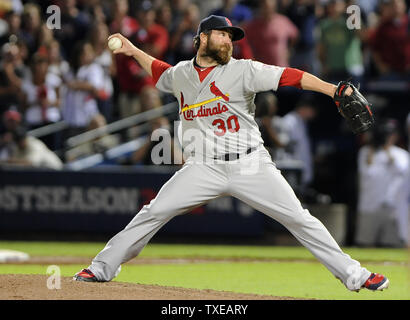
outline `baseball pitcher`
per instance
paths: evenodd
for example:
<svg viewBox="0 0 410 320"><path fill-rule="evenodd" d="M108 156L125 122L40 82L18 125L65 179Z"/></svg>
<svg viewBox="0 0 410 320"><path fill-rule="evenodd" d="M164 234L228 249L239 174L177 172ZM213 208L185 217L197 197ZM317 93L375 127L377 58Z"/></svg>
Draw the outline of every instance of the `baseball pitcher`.
<svg viewBox="0 0 410 320"><path fill-rule="evenodd" d="M292 86L325 94L333 98L341 114L355 133L366 131L373 123L374 119L367 101L351 83L341 81L338 86L325 82L310 74L297 69L280 67L249 60L237 60L232 57L232 42L242 39L245 35L241 28L236 27L225 17L212 15L201 21L193 43L198 52L192 60L180 62L172 66L145 53L120 34L114 34L108 39L119 38L123 44L112 53L131 56L152 76L158 89L174 95L178 101L182 130L182 144L186 160L184 164L161 189L155 199L141 209L127 226L107 243L105 247L92 261L91 265L77 273L73 278L79 281L102 282L111 280L119 273L122 264L137 256L157 231L171 219L220 196L233 196L281 223L337 278L350 290L358 291L362 288L373 290L382 290L388 287L389 281L385 276L369 271L348 255L344 253L321 222L304 209L290 186L278 170L264 146L258 126L254 119L255 108L254 97L257 92L276 90L282 86Z"/></svg>

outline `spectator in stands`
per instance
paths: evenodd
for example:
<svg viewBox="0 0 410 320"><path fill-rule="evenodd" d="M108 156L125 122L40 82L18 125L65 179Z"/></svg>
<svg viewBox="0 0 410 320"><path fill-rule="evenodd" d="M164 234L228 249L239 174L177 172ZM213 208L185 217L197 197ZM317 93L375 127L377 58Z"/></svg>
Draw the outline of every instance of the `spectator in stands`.
<svg viewBox="0 0 410 320"><path fill-rule="evenodd" d="M194 48L192 39L196 35L198 26L200 21L200 14L198 6L195 4L190 4L185 10L181 23L177 27L176 29L171 31L170 48L172 52L172 60L169 62L174 65L180 61L192 59L195 55L196 51Z"/></svg>
<svg viewBox="0 0 410 320"><path fill-rule="evenodd" d="M356 234L356 244L362 246L379 246L402 247L408 244L409 220L408 185L409 169L409 153L395 145L399 138L397 121L390 119L385 120L379 120L371 134L369 143L361 148L358 155L359 194L357 227Z"/></svg>
<svg viewBox="0 0 410 320"><path fill-rule="evenodd" d="M314 177L311 144L308 128L308 123L316 117L317 113L314 102L307 98L302 97L298 102L294 110L286 114L282 119L285 132L287 138L281 141L285 146L284 150L280 154L283 158L278 160L291 159L301 161L303 166L302 170L301 185L301 190L306 189L311 183Z"/></svg>
<svg viewBox="0 0 410 320"><path fill-rule="evenodd" d="M22 14L23 8L22 0L10 0L6 1L2 1L1 3L0 10L0 17L1 17L11 11L13 11L19 14L20 16L21 12Z"/></svg>
<svg viewBox="0 0 410 320"><path fill-rule="evenodd" d="M30 59L27 45L26 44L24 41L19 39L19 40L16 41L15 44L18 48L18 52L19 56L18 63L21 70L23 70L23 75L26 76L30 72L28 67Z"/></svg>
<svg viewBox="0 0 410 320"><path fill-rule="evenodd" d="M163 59L164 55L168 48L169 44L169 38L167 30L162 26L156 23L155 24L156 13L151 1L143 0L138 8L136 14L139 25L138 29L132 37L135 44L145 52L154 57L159 59Z"/></svg>
<svg viewBox="0 0 410 320"><path fill-rule="evenodd" d="M1 162L4 164L21 166L30 167L45 168L59 170L63 168L63 164L60 158L54 153L40 140L32 136L27 135L26 128L20 127L14 132L13 137L15 145L12 151L9 158Z"/></svg>
<svg viewBox="0 0 410 320"><path fill-rule="evenodd" d="M175 30L179 24L180 24L183 18L184 12L188 6L191 2L190 0L169 0L169 3L171 8L172 16L172 20L171 25L169 30ZM202 1L198 3L199 6L203 4L203 3L208 1ZM204 12L200 6L200 13Z"/></svg>
<svg viewBox="0 0 410 320"><path fill-rule="evenodd" d="M40 51L33 55L31 66L32 76L23 80L22 89L25 94L25 122L29 129L33 129L52 123L59 121L61 119L60 106L60 98L58 88L54 85L59 82L54 79L55 75L49 73L49 62L47 52L42 52Z"/></svg>
<svg viewBox="0 0 410 320"><path fill-rule="evenodd" d="M142 103L141 95L145 95L144 91L156 92L159 97L159 90L152 90L155 86L152 77L147 74L139 65L134 58L123 55L116 55L117 72L122 75L118 79L119 89L120 89L118 102L120 118L124 118L147 110L150 107ZM155 58L163 59L169 44L169 37L166 29L160 25L155 23L155 11L152 5L149 1L143 1L139 6L136 13L139 25L137 31L129 38L134 44Z"/></svg>
<svg viewBox="0 0 410 320"><path fill-rule="evenodd" d="M111 10L113 13L113 17L112 21L110 25L110 33L112 34L116 33L120 33L124 35L124 36L128 38L137 31L138 27L138 23L136 19L129 15L129 7L128 0L113 0Z"/></svg>
<svg viewBox="0 0 410 320"><path fill-rule="evenodd" d="M46 47L46 46L50 45L51 42L55 41L54 35L52 29L50 29L47 25L47 23L42 23L40 29L39 28L38 41L38 48L42 47L42 46Z"/></svg>
<svg viewBox="0 0 410 320"><path fill-rule="evenodd" d="M93 23L107 23L108 18L107 15L109 12L109 8L107 5L112 1L110 0L106 1L96 0L77 0L78 2L77 8L78 7L84 12L88 14L92 19Z"/></svg>
<svg viewBox="0 0 410 320"><path fill-rule="evenodd" d="M401 75L410 72L410 41L409 18L406 12L406 4L404 0L382 0L380 3L380 14L379 23L375 30L370 32L368 41L372 51L372 57L377 69L378 73L385 78L397 79Z"/></svg>
<svg viewBox="0 0 410 320"><path fill-rule="evenodd" d="M211 14L216 15L223 16L227 17L231 21L233 25L239 25L243 24L247 21L251 20L253 15L251 9L245 5L237 2L239 0L223 0L222 5L218 8L212 11Z"/></svg>
<svg viewBox="0 0 410 320"><path fill-rule="evenodd" d="M138 94L143 86L148 85L153 85L152 81L147 76L143 70L133 58L119 55L116 55L114 60L117 72L122 76L117 78L118 90L119 90L117 103L118 105L118 114L119 118L124 118L137 113L141 111ZM111 10L113 13L113 17L109 27L111 34L120 33L129 39L138 29L139 25L135 17L131 16L129 10L129 5L128 0L115 0L111 2Z"/></svg>
<svg viewBox="0 0 410 320"><path fill-rule="evenodd" d="M59 6L61 10L61 28L54 30L54 34L55 38L59 41L61 46L63 57L67 59L71 56L73 47L78 42L83 40L88 31L91 24L91 18L88 14L81 11L77 8L76 4L76 0L55 0L55 4Z"/></svg>
<svg viewBox="0 0 410 320"><path fill-rule="evenodd" d="M24 64L22 58L19 47L15 44L11 43L6 43L2 48L2 58L0 64L0 113L1 113L13 106L19 109L21 102L21 93L22 79L26 77L27 73L27 68Z"/></svg>
<svg viewBox="0 0 410 320"><path fill-rule="evenodd" d="M48 55L49 63L48 74L48 78L47 80L48 84L54 88L58 94L60 102L60 115L62 112L62 105L63 99L66 94L67 88L65 84L70 78L70 66L68 62L62 57L59 42L54 39L46 48ZM49 144L47 145L53 150L62 148L62 132L58 132L53 135L54 139L53 146Z"/></svg>
<svg viewBox="0 0 410 320"><path fill-rule="evenodd" d="M104 71L101 66L94 62L95 54L92 45L88 42L80 42L75 48L71 65L73 69L72 77L67 83L68 90L65 95L62 110L64 120L70 125L69 136L78 134L86 130L93 118L99 115L97 100L100 90L104 89Z"/></svg>
<svg viewBox="0 0 410 320"><path fill-rule="evenodd" d="M283 139L283 131L282 136L280 131L278 132L275 126L274 122L277 122L279 116L277 116L278 107L277 103L277 99L273 92L270 91L266 92L258 93L255 98L255 103L256 107L255 112L255 119L259 126L263 141L265 146L274 159L278 148L284 148L285 146Z"/></svg>
<svg viewBox="0 0 410 320"><path fill-rule="evenodd" d="M41 27L41 11L40 6L34 3L28 3L24 5L24 11L22 17L22 33L23 39L26 44L28 48L29 58L35 53L38 48L38 39Z"/></svg>
<svg viewBox="0 0 410 320"><path fill-rule="evenodd" d="M299 34L297 27L285 16L277 12L277 0L261 0L259 3L257 16L248 22L244 27L248 40L253 52L255 60L268 64L284 67L288 67L292 49L295 44Z"/></svg>
<svg viewBox="0 0 410 320"><path fill-rule="evenodd" d="M2 121L0 124L0 134L2 134L6 132L12 132L16 129L21 125L22 125L22 116L20 112L13 108L9 108L11 109L5 111L1 116L2 117Z"/></svg>
<svg viewBox="0 0 410 320"><path fill-rule="evenodd" d="M59 82L55 85L62 88L62 84L67 80L70 70L70 66L67 60L64 59L61 54L61 47L59 41L53 40L46 48L48 53L49 63L49 68L48 73L55 75Z"/></svg>
<svg viewBox="0 0 410 320"><path fill-rule="evenodd" d="M22 117L20 113L14 109L10 109L3 113L2 118L2 122L0 126L0 161L4 161L10 157L13 149L13 134L22 123Z"/></svg>
<svg viewBox="0 0 410 320"><path fill-rule="evenodd" d="M168 2L163 2L156 10L156 23L157 23L163 26L167 30L170 35L171 32L171 28L174 17L173 18L171 7Z"/></svg>
<svg viewBox="0 0 410 320"><path fill-rule="evenodd" d="M313 0L297 0L292 2L287 9L286 14L300 31L300 36L295 46L294 53L290 63L292 67L296 68L315 74L319 74L319 62L316 55L316 49L315 28L316 30L318 20L317 15L317 8L318 4Z"/></svg>
<svg viewBox="0 0 410 320"><path fill-rule="evenodd" d="M107 40L110 34L108 27L105 23L96 23L91 30L89 40L93 47L96 56L95 63L99 64L104 71L104 88L100 92L97 100L100 113L104 116L107 122L111 122L114 110L113 97L114 92L113 81L112 79L115 74L115 68L111 52L107 46Z"/></svg>
<svg viewBox="0 0 410 320"><path fill-rule="evenodd" d="M363 11L367 19L376 12L378 4L381 1L379 0L357 0L357 3L362 11Z"/></svg>
<svg viewBox="0 0 410 320"><path fill-rule="evenodd" d="M7 23L7 32L0 37L0 47L2 47L5 43L10 42L14 42L14 43L19 39L23 39L23 36L21 28L21 15L14 11L8 11L4 17L4 18Z"/></svg>
<svg viewBox="0 0 410 320"><path fill-rule="evenodd" d="M346 79L353 76L358 81L363 74L364 70L360 39L354 30L350 30L346 25L346 5L344 0L330 0L326 6L327 16L319 23L320 37L318 44L318 51L321 64L321 70L322 76L329 81L340 81L340 79Z"/></svg>

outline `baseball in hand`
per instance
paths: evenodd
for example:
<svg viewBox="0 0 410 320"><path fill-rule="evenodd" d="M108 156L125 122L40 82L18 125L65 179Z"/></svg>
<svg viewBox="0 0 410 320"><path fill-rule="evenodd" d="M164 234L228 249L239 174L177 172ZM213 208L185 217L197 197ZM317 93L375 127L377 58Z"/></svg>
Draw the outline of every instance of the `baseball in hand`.
<svg viewBox="0 0 410 320"><path fill-rule="evenodd" d="M117 37L113 37L108 41L108 45L109 49L113 51L118 49L122 47L122 43L121 39Z"/></svg>

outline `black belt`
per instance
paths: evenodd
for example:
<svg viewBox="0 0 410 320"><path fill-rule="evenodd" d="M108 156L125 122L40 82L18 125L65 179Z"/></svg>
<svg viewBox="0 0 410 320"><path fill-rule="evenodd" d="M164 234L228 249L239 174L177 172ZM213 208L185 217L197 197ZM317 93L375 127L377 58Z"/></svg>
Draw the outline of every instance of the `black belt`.
<svg viewBox="0 0 410 320"><path fill-rule="evenodd" d="M257 147L251 147L247 149L246 153L242 154L234 153L229 153L219 157L214 157L214 160L218 160L231 161L239 159L241 156L249 154L257 149Z"/></svg>

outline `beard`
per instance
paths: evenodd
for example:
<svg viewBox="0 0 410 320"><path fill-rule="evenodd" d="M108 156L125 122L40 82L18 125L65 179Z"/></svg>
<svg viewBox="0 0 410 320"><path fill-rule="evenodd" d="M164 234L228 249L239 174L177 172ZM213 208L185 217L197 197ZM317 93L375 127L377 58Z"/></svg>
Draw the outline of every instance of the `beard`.
<svg viewBox="0 0 410 320"><path fill-rule="evenodd" d="M219 64L223 65L227 64L232 56L232 50L233 52L232 46L231 46L227 44L219 46L219 47L212 42L208 36L207 43L203 56L205 57L209 57L216 61Z"/></svg>

